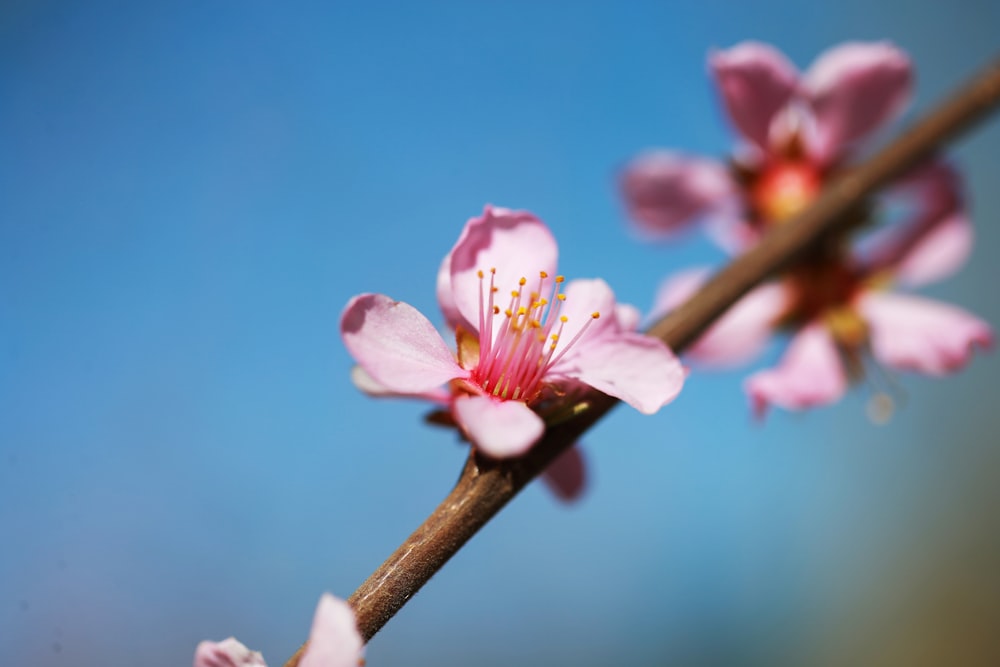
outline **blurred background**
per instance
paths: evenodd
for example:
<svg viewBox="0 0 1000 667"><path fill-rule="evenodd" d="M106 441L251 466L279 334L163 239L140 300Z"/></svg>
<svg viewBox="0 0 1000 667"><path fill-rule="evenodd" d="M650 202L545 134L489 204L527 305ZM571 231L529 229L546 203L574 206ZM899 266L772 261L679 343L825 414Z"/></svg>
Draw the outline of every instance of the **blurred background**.
<svg viewBox="0 0 1000 667"><path fill-rule="evenodd" d="M626 301L647 309L661 276L687 265L722 262L721 254L696 236L674 248L641 245L627 230L614 187L615 172L634 152L656 145L722 156L733 142L706 74L706 53L751 38L773 42L804 68L823 50L846 39L890 39L910 53L919 72L913 109L924 110L996 53L1000 6L988 0L724 3L720 2L278 3L257 0L154 3L5 0L0 18L0 665L188 665L198 640L235 635L279 666L303 640L321 591L347 596L432 510L457 476L466 451L451 433L422 425L423 404L365 399L351 384L338 329L339 311L354 293L376 290L411 303L440 323L434 289L435 270L465 221L489 202L533 211L550 224L561 244L561 271L571 277L604 276ZM740 385L744 373L694 375L677 401L652 418L619 408L586 438L590 486L582 502L567 507L533 484L463 550L369 645L370 665L1000 665L1000 379L1000 359L985 354L956 378L901 378L906 403L887 426L874 426L864 414L870 390L860 386L840 405L802 415L774 412L763 425L752 421ZM997 255L1000 251L1000 123L995 118L953 146L966 175L980 239L970 263L957 277L926 291L1000 324Z"/></svg>

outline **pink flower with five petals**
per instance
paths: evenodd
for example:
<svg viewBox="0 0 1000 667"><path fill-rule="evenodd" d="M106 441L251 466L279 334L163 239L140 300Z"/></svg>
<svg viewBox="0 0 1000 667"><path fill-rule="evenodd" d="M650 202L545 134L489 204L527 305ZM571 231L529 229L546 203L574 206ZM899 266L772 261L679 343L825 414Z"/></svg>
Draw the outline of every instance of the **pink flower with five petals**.
<svg viewBox="0 0 1000 667"><path fill-rule="evenodd" d="M611 289L602 279L566 281L555 273L558 247L549 229L531 213L487 206L482 216L470 219L440 268L437 292L442 311L456 334L457 353L453 353L429 320L413 307L380 294L362 294L349 301L341 320L342 340L359 365L352 374L357 386L371 395L427 398L445 407L461 430L481 452L496 459L522 455L543 435L546 419L565 413L576 393L587 385L617 398L645 413L653 413L676 396L684 382L684 369L663 342L636 332L638 314L633 307L617 304ZM572 484L572 468L580 462L570 459L563 481Z"/></svg>
<svg viewBox="0 0 1000 667"><path fill-rule="evenodd" d="M710 55L709 64L725 108L743 143L729 164L664 150L650 151L633 160L622 173L620 185L629 214L640 231L655 237L667 237L701 219L709 220L708 230L727 251L740 251L758 240L767 227L783 222L798 213L816 197L824 184L841 169L852 147L900 113L909 98L912 78L911 65L907 55L887 42L842 44L823 53L803 76L775 47L755 42L745 42Z"/></svg>
<svg viewBox="0 0 1000 667"><path fill-rule="evenodd" d="M321 598L316 610L307 648L299 663L300 667L357 667L363 664L363 641L358 630L353 610L345 601L325 593ZM261 654L248 648L231 636L221 642L203 641L197 647L192 667L267 667Z"/></svg>
<svg viewBox="0 0 1000 667"><path fill-rule="evenodd" d="M975 348L991 348L994 338L991 326L970 313L949 304L888 290L895 283L905 287L917 287L947 277L963 264L972 248L972 227L964 214L956 173L939 162L926 165L901 181L896 193L918 198L915 207L921 212L907 222L875 234L851 253L836 244L817 251L803 262L790 268L779 281L767 283L750 292L723 316L687 351L691 359L708 365L734 366L754 358L776 331L790 330L793 339L777 367L756 372L746 380L745 387L757 415L763 415L770 404L793 410L833 403L845 393L850 381L861 379L870 360L892 370L914 371L935 376L957 371L969 361ZM708 270L697 268L671 277L661 286L654 312L666 312L683 302L708 276Z"/></svg>

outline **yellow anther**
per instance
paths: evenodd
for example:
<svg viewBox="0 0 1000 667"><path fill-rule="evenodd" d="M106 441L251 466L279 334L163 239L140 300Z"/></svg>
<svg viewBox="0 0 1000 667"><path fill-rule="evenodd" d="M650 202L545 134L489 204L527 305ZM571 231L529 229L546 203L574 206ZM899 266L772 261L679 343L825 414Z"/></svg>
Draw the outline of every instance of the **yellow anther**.
<svg viewBox="0 0 1000 667"><path fill-rule="evenodd" d="M554 282L561 283L565 281L565 277L561 275L557 275Z"/></svg>
<svg viewBox="0 0 1000 667"><path fill-rule="evenodd" d="M480 277L480 279L484 278L484 274L482 270L478 270L477 273L479 279Z"/></svg>
<svg viewBox="0 0 1000 667"><path fill-rule="evenodd" d="M561 293L557 295L557 299L560 301L565 301L566 299L566 295Z"/></svg>
<svg viewBox="0 0 1000 667"><path fill-rule="evenodd" d="M563 324L564 323L568 322L568 317L564 315L560 316L560 320Z"/></svg>
<svg viewBox="0 0 1000 667"><path fill-rule="evenodd" d="M493 267L490 270L491 275L496 273L496 269L497 268Z"/></svg>
<svg viewBox="0 0 1000 667"><path fill-rule="evenodd" d="M504 312L507 317L509 318L513 317L513 314L511 310L510 309L506 309Z"/></svg>
<svg viewBox="0 0 1000 667"><path fill-rule="evenodd" d="M559 339L559 335L557 334L552 334L550 337L553 342L554 343L558 341Z"/></svg>
<svg viewBox="0 0 1000 667"><path fill-rule="evenodd" d="M596 311L592 313L592 318L595 319L599 319L600 315L600 313Z"/></svg>
<svg viewBox="0 0 1000 667"><path fill-rule="evenodd" d="M531 320L530 325L533 328L539 328L541 327L541 323L537 320ZM543 335L543 339L544 341L544 337Z"/></svg>
<svg viewBox="0 0 1000 667"><path fill-rule="evenodd" d="M544 298L543 298L538 302L538 306L541 307L548 305L548 300Z"/></svg>
<svg viewBox="0 0 1000 667"><path fill-rule="evenodd" d="M493 310L494 315L498 314L500 313L500 309L499 306L494 305Z"/></svg>
<svg viewBox="0 0 1000 667"><path fill-rule="evenodd" d="M519 285L524 286L526 283L526 279L525 277L521 277L519 280Z"/></svg>
<svg viewBox="0 0 1000 667"><path fill-rule="evenodd" d="M520 296L520 292L516 290L515 290L511 292L511 296L515 298L521 297Z"/></svg>
<svg viewBox="0 0 1000 667"><path fill-rule="evenodd" d="M547 272L543 271L540 271L540 277L543 279L547 278L548 276Z"/></svg>
<svg viewBox="0 0 1000 667"><path fill-rule="evenodd" d="M517 314L520 315L525 315L527 311L525 307L521 305L518 309Z"/></svg>
<svg viewBox="0 0 1000 667"><path fill-rule="evenodd" d="M497 293L499 290L499 288L494 286L491 288L491 292L493 293Z"/></svg>

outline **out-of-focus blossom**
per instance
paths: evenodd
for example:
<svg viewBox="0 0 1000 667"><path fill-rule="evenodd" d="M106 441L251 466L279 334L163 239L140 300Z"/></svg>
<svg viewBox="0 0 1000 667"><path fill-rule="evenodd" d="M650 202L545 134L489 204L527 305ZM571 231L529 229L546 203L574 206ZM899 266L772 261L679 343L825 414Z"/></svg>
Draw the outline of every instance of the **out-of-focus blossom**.
<svg viewBox="0 0 1000 667"><path fill-rule="evenodd" d="M709 231L725 249L738 252L755 242L768 227L792 218L815 198L825 182L843 168L851 148L899 114L909 97L912 77L910 61L906 54L887 42L842 44L827 51L802 76L780 51L764 43L746 42L711 55L708 63L728 115L742 141L728 164L666 150L650 151L633 160L623 171L620 184L629 214L641 231L654 236L668 236L702 218L709 219Z"/></svg>
<svg viewBox="0 0 1000 667"><path fill-rule="evenodd" d="M542 436L547 420L556 420L574 407L574 399L587 385L624 401L642 412L652 413L677 396L685 376L679 361L661 341L636 332L639 317L634 308L616 303L612 290L600 279L566 282L555 273L558 246L547 227L530 213L486 206L482 216L470 219L439 270L437 293L442 310L456 336L457 352L453 354L430 321L413 307L380 294L363 294L351 299L342 316L342 340L359 365L353 374L357 386L371 395L417 397L439 403L478 450L496 459L522 455ZM565 495L579 492L583 467L577 453L568 453L550 475L553 486Z"/></svg>
<svg viewBox="0 0 1000 667"><path fill-rule="evenodd" d="M325 593L318 604L309 638L309 644L299 663L300 667L357 667L363 663L363 641L357 627L353 611L345 601ZM194 667L267 667L261 653L250 650L234 638L229 638L220 642L203 641L197 647L193 663Z"/></svg>
<svg viewBox="0 0 1000 667"><path fill-rule="evenodd" d="M842 396L851 380L862 380L871 361L887 368L940 375L958 370L966 364L976 347L991 347L994 335L989 324L961 309L938 301L890 291L894 284L913 288L951 275L966 259L972 244L972 228L965 216L955 173L940 163L933 163L918 170L899 185L901 193L917 196L920 213L905 224L889 228L852 253L838 242L821 247L802 262L791 267L780 280L757 287L720 318L688 352L692 359L711 365L735 365L756 357L775 331L789 331L793 337L777 368L759 371L748 378L745 387L756 413L761 416L771 404L792 410L832 403ZM693 270L672 277L662 285L655 310L663 313L677 306L707 278L706 270Z"/></svg>

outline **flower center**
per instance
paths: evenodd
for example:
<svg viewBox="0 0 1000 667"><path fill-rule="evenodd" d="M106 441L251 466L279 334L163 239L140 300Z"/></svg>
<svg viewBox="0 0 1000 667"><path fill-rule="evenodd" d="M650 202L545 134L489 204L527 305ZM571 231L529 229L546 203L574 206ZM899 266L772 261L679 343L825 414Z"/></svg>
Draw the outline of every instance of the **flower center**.
<svg viewBox="0 0 1000 667"><path fill-rule="evenodd" d="M545 375L583 335L593 321L601 315L594 311L570 341L564 341L562 336L569 318L561 312L567 296L562 290L565 277L557 276L553 279L542 270L535 287L527 292L527 279L521 276L516 289L512 290L506 308L501 308L497 301L499 290L495 285L495 269L490 269L488 286L483 271L479 271L480 291L478 361L470 379L488 394L504 400L532 401L541 392Z"/></svg>
<svg viewBox="0 0 1000 667"><path fill-rule="evenodd" d="M753 207L766 225L778 224L786 221L800 212L815 199L821 188L822 182L820 172L808 162L798 161L779 161L764 168L751 187L750 196Z"/></svg>

